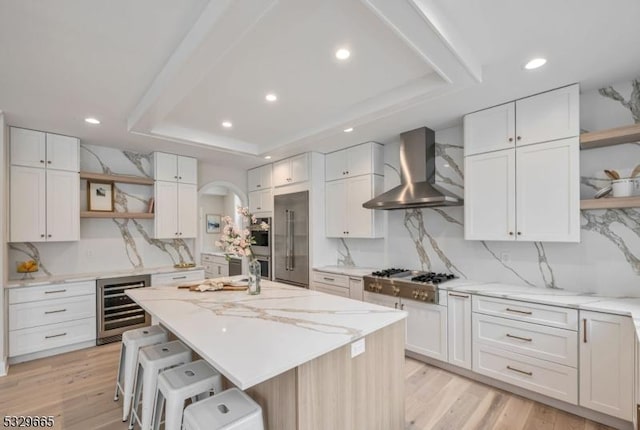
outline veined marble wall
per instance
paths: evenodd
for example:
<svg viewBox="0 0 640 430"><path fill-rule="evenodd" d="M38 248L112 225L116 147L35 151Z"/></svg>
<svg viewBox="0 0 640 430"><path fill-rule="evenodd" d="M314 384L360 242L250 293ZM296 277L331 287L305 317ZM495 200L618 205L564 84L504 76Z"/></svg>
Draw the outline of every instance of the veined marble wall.
<svg viewBox="0 0 640 430"><path fill-rule="evenodd" d="M81 221L80 232L81 240L77 242L27 243L10 243L8 259L10 269L15 268L15 262L31 258L40 263L40 270L35 276L122 270L137 268L168 266L176 263L193 262L194 239L183 239L161 240L153 238L153 220L139 219L83 219ZM105 147L81 144L81 171L153 177L151 154L142 154ZM149 186L116 183L114 189L115 211L145 212L150 198L153 194L153 187ZM86 181L81 181L81 210L86 210L87 203ZM21 277L12 270L8 278L13 279Z"/></svg>
<svg viewBox="0 0 640 430"><path fill-rule="evenodd" d="M385 267L398 266L415 269L451 272L462 278L602 294L607 295L640 297L640 209L593 210L581 212L581 244L528 242L465 241L463 229L463 207L441 208L388 211L386 215L386 238L378 240L340 240L337 259L340 264L350 263L361 266ZM581 97L581 127L586 130L597 130L640 122L640 79L585 93ZM581 151L581 198L591 198L596 190L609 183L602 169L617 169L624 177L640 162L640 144L634 143L605 148ZM461 126L437 132L437 182L462 196L463 186L463 131ZM399 143L385 145L385 188L389 189L399 183Z"/></svg>

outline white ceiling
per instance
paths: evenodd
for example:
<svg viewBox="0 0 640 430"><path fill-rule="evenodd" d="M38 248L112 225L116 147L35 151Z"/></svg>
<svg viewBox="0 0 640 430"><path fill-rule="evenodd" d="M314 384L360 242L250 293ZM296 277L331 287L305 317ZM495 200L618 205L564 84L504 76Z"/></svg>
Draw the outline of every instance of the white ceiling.
<svg viewBox="0 0 640 430"><path fill-rule="evenodd" d="M245 168L263 163L262 155L271 154L275 159L312 149L325 152L369 140L391 141L405 130L425 125L436 129L459 123L463 113L569 83L581 82L583 90L634 77L640 72L640 3L636 0L605 2L598 0L491 0L180 0L109 0L0 0L0 109L6 113L9 124L79 136L84 142L143 151L162 150L195 156L207 162ZM522 71L523 62L534 56L546 56L548 65L535 71ZM335 49L346 46L353 54L345 63L334 59ZM82 121L87 115L101 118L101 126L89 126ZM276 92L280 99L272 105L264 101L266 92ZM235 126L228 130L221 127L222 120L231 120ZM351 134L341 132L345 127L355 127Z"/></svg>

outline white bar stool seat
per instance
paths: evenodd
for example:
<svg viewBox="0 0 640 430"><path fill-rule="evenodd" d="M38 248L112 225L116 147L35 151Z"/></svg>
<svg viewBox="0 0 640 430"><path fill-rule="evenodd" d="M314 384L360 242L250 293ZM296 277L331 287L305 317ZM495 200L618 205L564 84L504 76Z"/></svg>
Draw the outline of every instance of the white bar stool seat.
<svg viewBox="0 0 640 430"><path fill-rule="evenodd" d="M163 409L165 410L165 430L180 430L181 426L185 400L196 396L199 400L209 397L211 392L216 394L222 391L222 377L218 371L202 360L197 360L162 372L158 378L154 409L152 429L159 430Z"/></svg>
<svg viewBox="0 0 640 430"><path fill-rule="evenodd" d="M134 379L139 349L146 346L168 342L168 334L159 325L156 325L127 331L122 334L119 365L114 398L117 402L120 392L123 396L123 417L122 421L125 422L130 411L132 401L134 384Z"/></svg>
<svg viewBox="0 0 640 430"><path fill-rule="evenodd" d="M145 347L140 349L138 357L138 368L135 380L135 387L133 399L133 405L130 416L129 429L133 429L134 425L138 424L142 430L149 430L151 426L151 418L157 385L158 376L162 371L187 363L191 362L192 357L191 350L180 341L176 340L171 342ZM141 393L142 395L142 407L140 415L138 415Z"/></svg>
<svg viewBox="0 0 640 430"><path fill-rule="evenodd" d="M261 407L245 393L236 388L232 388L204 400L188 405L184 412L184 430L264 430L262 411Z"/></svg>

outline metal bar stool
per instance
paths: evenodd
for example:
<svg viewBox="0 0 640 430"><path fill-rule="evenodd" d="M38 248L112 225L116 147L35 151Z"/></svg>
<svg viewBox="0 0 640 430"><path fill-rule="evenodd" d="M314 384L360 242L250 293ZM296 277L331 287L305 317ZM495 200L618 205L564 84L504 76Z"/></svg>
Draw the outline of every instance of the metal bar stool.
<svg viewBox="0 0 640 430"><path fill-rule="evenodd" d="M151 423L151 418L157 385L158 376L162 371L187 363L191 362L191 350L180 341L176 340L170 342L141 348L138 355L138 368L135 380L135 386L133 400L133 405L130 416L129 429L132 430L136 423L144 430L150 429ZM140 416L138 413L141 395L142 393L142 406Z"/></svg>
<svg viewBox="0 0 640 430"><path fill-rule="evenodd" d="M146 346L168 342L168 334L159 326L155 325L148 327L144 327L137 329L127 331L122 334L122 338L118 371L115 390L114 401L118 401L120 392L123 396L123 417L122 421L126 422L131 407L133 392L133 388L134 378L139 349Z"/></svg>
<svg viewBox="0 0 640 430"><path fill-rule="evenodd" d="M184 423L183 430L264 430L262 411L261 407L245 393L236 388L231 388L204 400L189 405L184 411Z"/></svg>
<svg viewBox="0 0 640 430"><path fill-rule="evenodd" d="M152 429L159 430L163 409L165 410L165 430L180 430L185 402L187 399L195 397L199 400L209 397L211 393L218 393L222 391L222 377L218 371L201 359L193 362L167 370L161 373L158 379L152 423Z"/></svg>

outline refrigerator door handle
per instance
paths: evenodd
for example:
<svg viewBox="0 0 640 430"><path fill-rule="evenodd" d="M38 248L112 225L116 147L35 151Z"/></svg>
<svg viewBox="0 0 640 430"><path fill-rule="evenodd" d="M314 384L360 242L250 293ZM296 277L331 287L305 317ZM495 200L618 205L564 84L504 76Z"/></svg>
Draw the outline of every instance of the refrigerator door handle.
<svg viewBox="0 0 640 430"><path fill-rule="evenodd" d="M294 237L294 221L295 211L289 211L289 232L288 237L289 241L288 245L289 261L288 266L289 264L289 271L293 271L295 266L294 251L293 247L294 243L293 239Z"/></svg>
<svg viewBox="0 0 640 430"><path fill-rule="evenodd" d="M289 265L290 254L289 256L290 249L289 243L290 241L290 215L289 210L285 210L285 270L288 271L290 270Z"/></svg>

